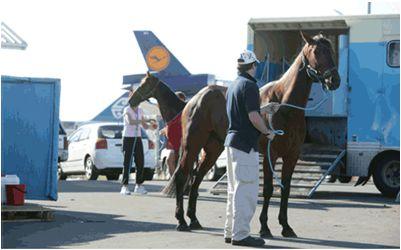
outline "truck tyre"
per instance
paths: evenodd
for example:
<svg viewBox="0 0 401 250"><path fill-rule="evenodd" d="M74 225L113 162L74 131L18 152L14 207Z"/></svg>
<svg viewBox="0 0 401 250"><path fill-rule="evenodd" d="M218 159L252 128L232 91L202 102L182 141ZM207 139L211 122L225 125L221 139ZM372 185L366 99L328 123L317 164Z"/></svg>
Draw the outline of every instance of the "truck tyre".
<svg viewBox="0 0 401 250"><path fill-rule="evenodd" d="M379 160L374 170L373 175L373 179L374 183L377 188L384 196L394 198L398 193L400 189L400 159L399 155L395 155L391 154L386 156Z"/></svg>
<svg viewBox="0 0 401 250"><path fill-rule="evenodd" d="M85 175L87 180L95 180L97 179L99 174L98 171L94 165L92 158L89 155L85 160Z"/></svg>

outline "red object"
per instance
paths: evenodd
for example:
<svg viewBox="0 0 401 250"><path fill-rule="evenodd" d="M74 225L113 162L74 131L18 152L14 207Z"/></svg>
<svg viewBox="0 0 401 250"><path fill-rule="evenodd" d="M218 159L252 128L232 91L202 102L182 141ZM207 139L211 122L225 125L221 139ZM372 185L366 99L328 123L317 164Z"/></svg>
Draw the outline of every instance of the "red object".
<svg viewBox="0 0 401 250"><path fill-rule="evenodd" d="M182 132L181 119L181 113L167 123L167 134L168 142L167 147L168 149L172 149L178 152L181 145Z"/></svg>
<svg viewBox="0 0 401 250"><path fill-rule="evenodd" d="M153 141L149 140L148 141L148 149L155 149L155 145Z"/></svg>
<svg viewBox="0 0 401 250"><path fill-rule="evenodd" d="M15 206L24 205L25 193L25 184L19 184L17 185L6 185L7 203L7 205L11 205Z"/></svg>
<svg viewBox="0 0 401 250"><path fill-rule="evenodd" d="M95 146L95 149L107 149L107 140L105 139L98 139Z"/></svg>

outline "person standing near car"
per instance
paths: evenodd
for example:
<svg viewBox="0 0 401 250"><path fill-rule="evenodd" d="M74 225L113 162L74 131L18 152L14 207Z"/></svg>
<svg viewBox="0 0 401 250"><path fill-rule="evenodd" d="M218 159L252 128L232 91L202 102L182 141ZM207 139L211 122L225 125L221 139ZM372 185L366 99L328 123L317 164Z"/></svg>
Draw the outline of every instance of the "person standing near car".
<svg viewBox="0 0 401 250"><path fill-rule="evenodd" d="M260 102L259 89L254 78L256 71L258 60L253 52L246 50L239 56L237 68L239 72L239 76L228 88L226 96L227 100L226 107L229 123L228 133L226 137L225 143L227 154L227 163L228 193L225 228L224 232L225 242L237 245L257 247L265 244L263 239L250 236L250 223L256 209L259 186L259 163L258 144L260 133L272 140L275 136L266 126L260 114Z"/></svg>
<svg viewBox="0 0 401 250"><path fill-rule="evenodd" d="M181 136L182 138L181 129L181 124L180 116L175 118L177 122L172 122L175 124L170 125L170 130L168 124L164 128L160 130L160 135L168 137L167 138L167 145L166 147L169 151L166 161L169 171L169 175L172 176L175 170L178 158L179 150L179 148L181 144ZM181 91L176 91L175 93L178 98L184 102L186 102L186 95Z"/></svg>
<svg viewBox="0 0 401 250"><path fill-rule="evenodd" d="M129 180L130 171L132 164L133 157L134 158L136 169L136 179L135 177L136 185L133 193L140 194L146 194L147 192L143 185L144 179L144 154L142 142L141 125L142 125L144 129L148 129L148 124L144 118L142 109L138 107L133 108L129 106L124 108L123 115L124 128L123 131L123 148L124 160L123 164L124 166L123 170L122 187L120 193L124 195L130 195L130 191L128 186ZM129 95L130 97L134 91L130 90Z"/></svg>

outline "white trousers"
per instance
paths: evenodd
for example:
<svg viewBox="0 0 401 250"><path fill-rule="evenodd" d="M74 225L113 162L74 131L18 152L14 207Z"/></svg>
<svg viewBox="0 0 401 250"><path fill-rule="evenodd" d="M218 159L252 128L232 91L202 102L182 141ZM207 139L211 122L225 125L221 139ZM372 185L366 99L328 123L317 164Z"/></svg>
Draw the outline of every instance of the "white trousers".
<svg viewBox="0 0 401 250"><path fill-rule="evenodd" d="M249 154L231 147L226 147L227 157L227 179L228 184L227 191L227 199L226 220L224 234L224 238L231 238L237 241L244 239L250 235L250 223L256 209L259 186L259 154L252 149Z"/></svg>

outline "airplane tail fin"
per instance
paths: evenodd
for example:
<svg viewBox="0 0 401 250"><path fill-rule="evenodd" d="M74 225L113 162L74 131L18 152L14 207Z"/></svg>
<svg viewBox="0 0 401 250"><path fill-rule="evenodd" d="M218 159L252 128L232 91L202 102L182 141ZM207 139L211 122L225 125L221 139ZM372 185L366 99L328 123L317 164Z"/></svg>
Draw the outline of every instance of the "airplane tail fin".
<svg viewBox="0 0 401 250"><path fill-rule="evenodd" d="M151 71L157 71L161 76L178 75L190 75L190 73L178 60L151 31L134 31L135 36L139 45L145 60L148 68Z"/></svg>
<svg viewBox="0 0 401 250"><path fill-rule="evenodd" d="M128 92L126 92L123 94L92 119L91 118L91 122L94 121L98 121L117 122L122 122L123 112L123 110L128 103Z"/></svg>

